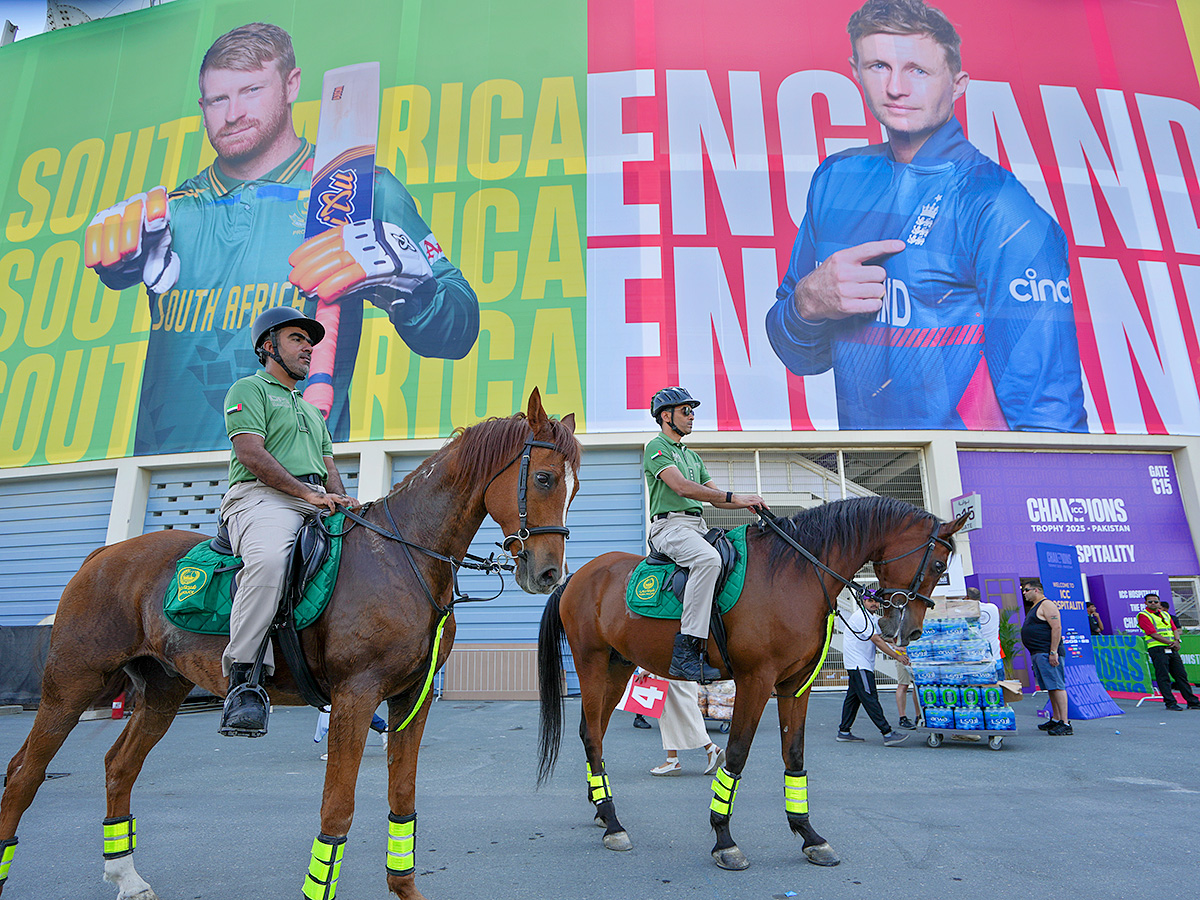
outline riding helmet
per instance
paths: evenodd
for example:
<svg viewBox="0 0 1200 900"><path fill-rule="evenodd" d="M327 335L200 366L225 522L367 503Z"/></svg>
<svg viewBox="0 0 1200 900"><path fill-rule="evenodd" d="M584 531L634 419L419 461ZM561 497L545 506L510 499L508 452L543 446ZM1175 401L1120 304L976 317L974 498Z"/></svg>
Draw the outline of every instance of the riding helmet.
<svg viewBox="0 0 1200 900"><path fill-rule="evenodd" d="M253 350L257 351L272 331L280 326L292 323L306 330L313 345L317 344L323 339L325 332L323 325L293 307L287 306L278 306L266 310L257 317L252 327L251 333Z"/></svg>
<svg viewBox="0 0 1200 900"><path fill-rule="evenodd" d="M651 401L650 408L652 416L656 418L662 410L672 407L686 404L696 407L701 403L692 397L686 388L675 386L661 389L655 393Z"/></svg>

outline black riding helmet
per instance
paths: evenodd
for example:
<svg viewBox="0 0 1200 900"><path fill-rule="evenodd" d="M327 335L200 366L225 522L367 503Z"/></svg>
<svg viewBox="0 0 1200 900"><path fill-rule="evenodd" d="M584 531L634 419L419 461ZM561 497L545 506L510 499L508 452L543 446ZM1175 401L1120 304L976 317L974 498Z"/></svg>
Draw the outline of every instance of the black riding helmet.
<svg viewBox="0 0 1200 900"><path fill-rule="evenodd" d="M651 401L650 410L653 417L657 420L659 413L665 409L672 407L686 404L697 408L701 403L692 397L686 388L675 386L661 389L655 393Z"/></svg>
<svg viewBox="0 0 1200 900"><path fill-rule="evenodd" d="M293 307L287 306L277 306L269 309L260 314L254 322L251 332L253 350L262 358L261 346L276 328L286 324L293 324L306 330L311 342L314 346L322 340L325 334L324 326Z"/></svg>

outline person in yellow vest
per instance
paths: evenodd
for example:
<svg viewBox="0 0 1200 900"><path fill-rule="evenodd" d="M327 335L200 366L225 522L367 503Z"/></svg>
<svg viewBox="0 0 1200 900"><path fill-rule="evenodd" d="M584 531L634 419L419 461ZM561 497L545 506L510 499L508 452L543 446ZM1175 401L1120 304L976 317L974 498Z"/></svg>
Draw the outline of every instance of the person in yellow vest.
<svg viewBox="0 0 1200 900"><path fill-rule="evenodd" d="M1181 642L1169 614L1164 608L1158 594L1152 592L1144 595L1145 610L1137 617L1138 624L1144 633L1148 652L1154 669L1155 679L1166 709L1176 711L1182 710L1172 691L1172 679L1175 689L1182 694L1189 709L1200 709L1200 702L1188 681L1186 671L1180 655Z"/></svg>

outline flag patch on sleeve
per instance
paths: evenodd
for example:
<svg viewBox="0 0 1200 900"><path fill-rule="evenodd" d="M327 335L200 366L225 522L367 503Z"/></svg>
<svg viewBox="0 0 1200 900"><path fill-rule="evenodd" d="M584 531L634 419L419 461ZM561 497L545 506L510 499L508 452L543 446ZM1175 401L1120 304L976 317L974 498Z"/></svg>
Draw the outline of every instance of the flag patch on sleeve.
<svg viewBox="0 0 1200 900"><path fill-rule="evenodd" d="M653 460L665 455L663 451L660 450L655 453L651 458Z"/></svg>
<svg viewBox="0 0 1200 900"><path fill-rule="evenodd" d="M243 407L241 403L237 404L237 405L230 407L225 410L226 415L234 413L241 411Z"/></svg>

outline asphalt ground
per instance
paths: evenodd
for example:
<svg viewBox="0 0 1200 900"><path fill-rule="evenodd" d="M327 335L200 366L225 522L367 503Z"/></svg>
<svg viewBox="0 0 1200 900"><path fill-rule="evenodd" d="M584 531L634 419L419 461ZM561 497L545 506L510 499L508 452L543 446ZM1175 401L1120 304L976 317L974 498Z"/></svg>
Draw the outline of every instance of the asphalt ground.
<svg viewBox="0 0 1200 900"><path fill-rule="evenodd" d="M707 809L711 794L700 750L683 752L684 775L661 779L647 773L663 759L659 733L631 728L631 715L617 712L606 740L606 761L619 814L635 845L629 853L604 850L585 795L583 755L575 733L580 701L567 700L564 748L553 780L535 792L537 704L517 701L435 701L423 743L418 779L417 886L430 900L536 898L751 898L998 897L1075 898L1182 897L1193 892L1200 865L1200 714L1121 701L1125 716L1075 723L1075 736L1051 738L1038 731L1033 700L1017 703L1018 731L1000 750L949 741L933 750L915 736L901 747L885 748L864 713L856 725L866 744L835 743L841 695L821 693L811 702L806 741L812 823L842 858L841 866L821 869L806 862L784 816L777 718L770 703L744 773L733 813L733 835L752 863L743 873L718 870L708 856L713 842ZM319 823L324 744L312 743L316 711L276 708L267 737L252 741L218 737L216 710L181 715L147 761L132 798L138 825L137 869L163 900L296 900ZM112 900L116 891L102 880L103 755L124 723L110 720L80 722L49 768L69 776L46 781L23 820L4 900ZM384 881L386 765L381 743L372 736L365 751L358 784L356 816L341 869L338 900L389 897ZM0 716L0 759L15 753L33 723L34 713ZM711 736L722 745L726 738L710 723Z"/></svg>

